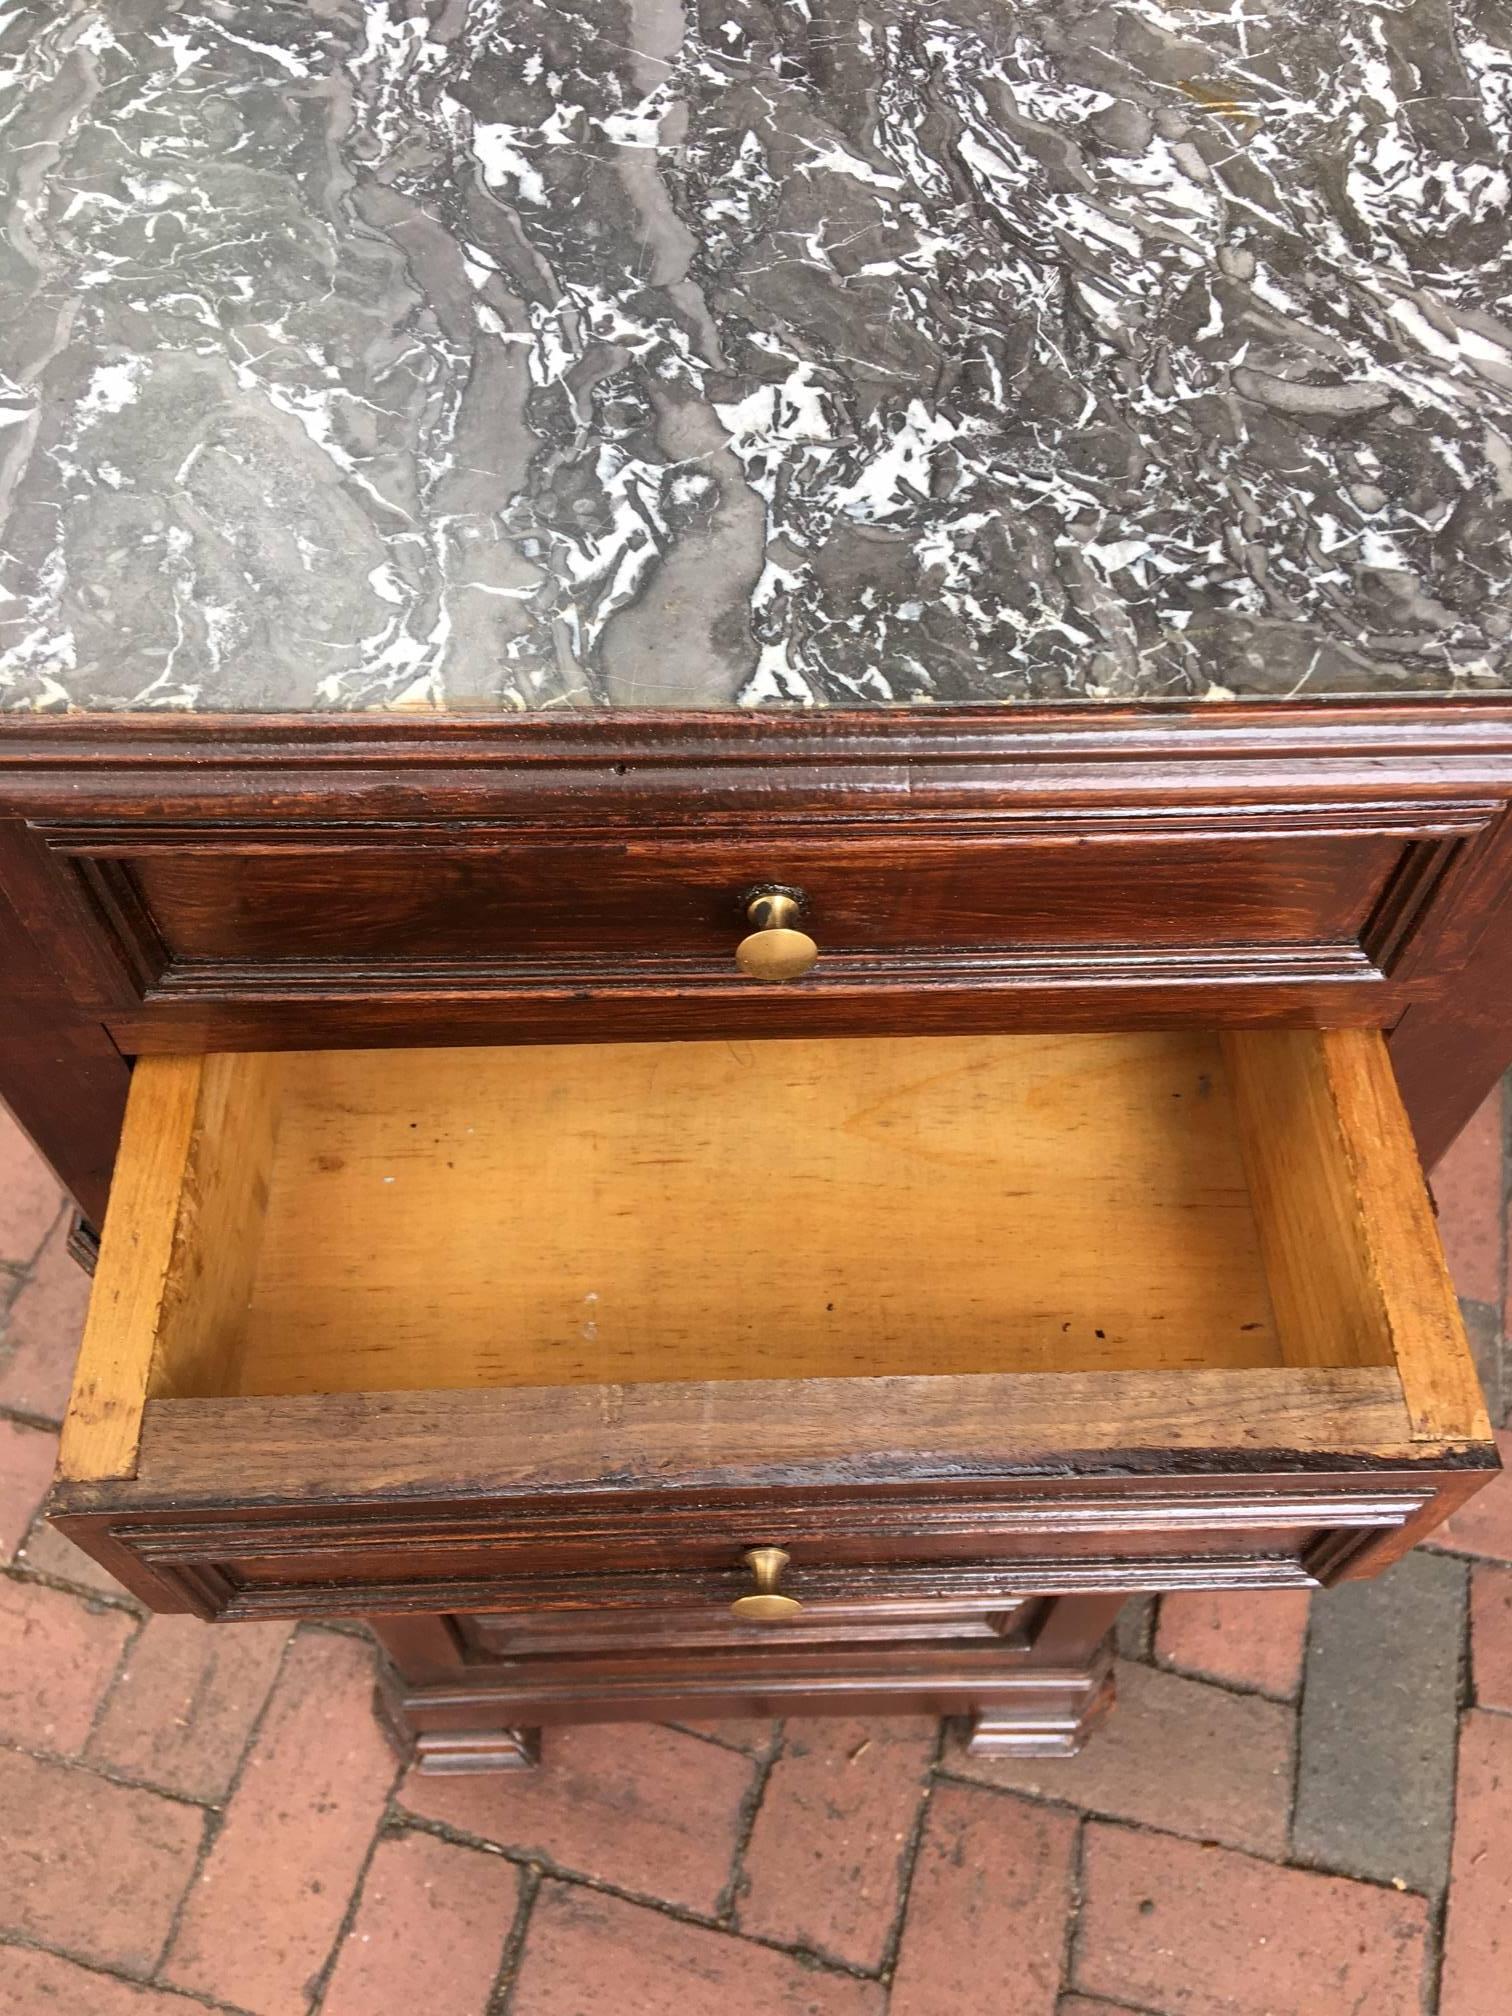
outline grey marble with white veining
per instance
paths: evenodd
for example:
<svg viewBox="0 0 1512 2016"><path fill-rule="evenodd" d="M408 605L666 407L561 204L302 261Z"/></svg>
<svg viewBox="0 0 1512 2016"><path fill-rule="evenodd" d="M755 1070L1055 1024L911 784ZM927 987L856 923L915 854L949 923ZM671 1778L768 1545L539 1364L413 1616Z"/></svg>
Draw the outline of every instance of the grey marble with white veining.
<svg viewBox="0 0 1512 2016"><path fill-rule="evenodd" d="M0 706L225 709L645 707L1496 692L1512 680L1512 8L1508 0L932 0L13 0L0 14Z"/></svg>

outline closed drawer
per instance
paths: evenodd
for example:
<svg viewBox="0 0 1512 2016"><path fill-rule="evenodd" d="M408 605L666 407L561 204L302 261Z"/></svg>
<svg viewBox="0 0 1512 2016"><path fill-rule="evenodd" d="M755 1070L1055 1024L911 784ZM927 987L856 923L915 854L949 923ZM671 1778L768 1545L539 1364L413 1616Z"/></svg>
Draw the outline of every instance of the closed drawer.
<svg viewBox="0 0 1512 2016"><path fill-rule="evenodd" d="M1382 1040L1376 1032L1241 1032L220 1055L139 1063L63 1449L55 1511L76 1539L156 1606L235 1616L401 1610L672 1608L721 1615L754 1545L784 1547L799 1598L991 1602L1061 1591L1307 1584L1382 1563L1441 1518L1495 1467L1489 1428Z"/></svg>
<svg viewBox="0 0 1512 2016"><path fill-rule="evenodd" d="M621 1609L590 1600L573 1609L482 1614L456 1618L455 1627L468 1654L499 1661L612 1654L632 1646L641 1652L662 1649L679 1653L741 1653L772 1639L772 1627L731 1616L727 1598L743 1584L733 1575L726 1586L709 1590L696 1613L679 1604ZM931 1600L873 1595L829 1597L811 1592L783 1623L781 1635L797 1648L979 1645L1022 1650L1032 1645L1046 1601L966 1596Z"/></svg>
<svg viewBox="0 0 1512 2016"><path fill-rule="evenodd" d="M798 885L807 893L828 964L868 957L890 963L901 953L989 956L1136 945L1153 955L1224 947L1325 948L1356 938L1404 848L1396 833L1131 840L1129 836L886 838L752 836L715 841L635 840L551 846L504 840L344 848L334 884L329 849L241 851L231 844L136 857L130 876L180 974L280 973L291 988L312 963L326 985L377 967L394 974L542 978L556 972L610 980L626 969L732 978L743 891L766 882Z"/></svg>
<svg viewBox="0 0 1512 2016"><path fill-rule="evenodd" d="M45 969L75 1011L105 1023L126 1054L682 1037L781 1037L1191 1025L1392 1026L1461 964L1491 891L1495 827L1512 789L1504 708L1296 703L1280 707L1193 706L755 711L697 718L586 709L514 717L313 715L300 720L12 717L0 750L0 848ZM768 882L803 888L821 961L801 984L763 988L735 971L744 893Z"/></svg>
<svg viewBox="0 0 1512 2016"><path fill-rule="evenodd" d="M1382 1022L1406 945L1458 856L1456 839L1358 823L1344 832L1300 818L1297 829L1220 833L1093 818L1050 830L964 829L940 835L752 828L701 838L656 835L584 840L448 831L370 839L213 830L184 841L71 839L61 852L115 998L104 1004L107 1023L127 1050L295 1047L329 1044L871 1033L882 1019L927 1031L983 1029L1188 1018L1198 996L1214 1020ZM769 884L801 891L819 963L801 982L777 988L743 977L734 960L749 892Z"/></svg>

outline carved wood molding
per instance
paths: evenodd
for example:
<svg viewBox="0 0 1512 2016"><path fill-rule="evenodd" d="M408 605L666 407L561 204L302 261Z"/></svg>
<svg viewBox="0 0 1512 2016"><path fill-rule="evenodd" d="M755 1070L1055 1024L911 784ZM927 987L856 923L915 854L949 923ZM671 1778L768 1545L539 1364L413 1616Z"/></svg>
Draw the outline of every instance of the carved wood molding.
<svg viewBox="0 0 1512 2016"><path fill-rule="evenodd" d="M629 1522L600 1513L567 1519L513 1503L489 1509L473 1502L414 1515L291 1506L259 1519L225 1513L202 1520L74 1514L161 1587L172 1586L198 1615L232 1618L329 1614L337 1590L367 1612L484 1611L527 1597L532 1611L719 1607L740 1579L720 1558L671 1569L662 1563L708 1533L708 1515L659 1508ZM1126 1496L1105 1492L1033 1494L962 1503L912 1495L892 1505L869 1499L825 1501L823 1557L804 1567L805 1593L820 1601L875 1596L901 1601L944 1596L990 1600L1054 1593L1236 1587L1299 1587L1332 1577L1381 1535L1400 1531L1431 1503L1432 1489L1373 1489L1359 1485L1265 1490L1239 1484ZM762 1532L797 1546L813 1531L813 1506L785 1509L779 1502L761 1507ZM903 1560L869 1561L864 1549L903 1549ZM928 1559L905 1558L923 1530L929 1534ZM1139 1535L1159 1544L1159 1552L1140 1557ZM864 1551L856 1560L844 1559L847 1541ZM401 1575L384 1572L397 1557L406 1561Z"/></svg>
<svg viewBox="0 0 1512 2016"><path fill-rule="evenodd" d="M4 1089L79 1198L98 1212L125 1082L119 1051L701 1035L852 1034L920 1029L1148 1026L1173 1020L1410 1023L1409 1094L1430 1147L1441 1145L1505 1055L1495 961L1474 942L1512 873L1512 702L1441 697L1400 704L1342 701L740 714L573 713L526 716L0 715L0 951L4 961ZM776 1000L738 991L708 958L531 960L488 945L442 960L307 946L252 958L196 955L144 893L143 875L159 864L295 858L342 890L376 849L394 864L476 862L525 839L546 863L647 835L709 848L798 841L969 855L976 846L1091 847L1136 891L1151 854L1192 861L1191 886L1222 884L1202 850L1218 846L1323 862L1361 897L1348 928L1242 931L1193 928L1188 945L1150 945L1135 914L1092 947L1048 926L1026 942L988 928L967 955L938 944L837 949L811 985ZM48 1073L55 1036L64 1029L93 1090ZM1444 1045L1431 1032L1463 1007L1479 1020ZM1460 990L1454 977L1469 956L1488 984ZM1467 1060L1451 1086L1447 1055Z"/></svg>
<svg viewBox="0 0 1512 2016"><path fill-rule="evenodd" d="M110 1536L141 1561L157 1585L177 1588L196 1615L228 1621L329 1616L335 1606L373 1614L444 1613L495 1609L514 1595L538 1611L579 1606L635 1612L658 1603L690 1605L694 1591L685 1583L671 1586L671 1578L644 1577L645 1586L624 1593L616 1605L601 1589L558 1585L538 1579L515 1586L505 1577L448 1575L343 1580L337 1575L313 1586L262 1574L256 1581L241 1576L214 1528L204 1533L202 1553L182 1554L143 1544L143 1535L116 1525ZM1199 1589L1310 1588L1332 1580L1382 1532L1396 1532L1403 1522L1394 1520L1369 1527L1322 1531L1299 1553L1259 1551L1182 1556L1168 1552L1145 1560L1110 1548L1101 1554L1015 1558L993 1568L895 1571L875 1583L902 1604L930 1593L969 1594L1005 1601L1026 1596L1107 1593L1160 1593ZM855 1585L857 1577L813 1574L810 1579L821 1601ZM701 1590L710 1607L723 1604L728 1590Z"/></svg>
<svg viewBox="0 0 1512 2016"><path fill-rule="evenodd" d="M1212 803L1294 803L1299 797L1386 804L1482 795L1500 801L1512 790L1512 702L1448 698L1398 705L1363 702L1113 706L743 714L609 712L516 716L0 715L0 801L25 815L94 821L122 811L160 821L262 805L279 822L326 823L350 804L360 819L408 817L417 794L448 818L484 799L484 816L497 818L568 801L613 825L638 819L649 799L691 794L705 818L743 802L775 814L823 784L831 813L842 817L956 797L967 812L983 789L1011 790L1020 803L1127 796L1168 804L1193 795Z"/></svg>
<svg viewBox="0 0 1512 2016"><path fill-rule="evenodd" d="M944 1013L963 990L1081 1003L1084 1020L1111 987L1145 1015L1152 991L1242 988L1241 1016L1270 989L1315 990L1315 1012L1394 1022L1403 1001L1364 1006L1358 992L1421 970L1465 868L1512 791L1512 705L1441 702L1398 709L1371 704L985 710L876 714L481 717L0 717L0 806L24 821L55 885L55 915L41 927L82 976L72 1002L97 1009L126 1046L282 1042L302 1007L382 1006L434 1019L437 1040L469 1040L455 1005L470 1000L516 1013L521 1034L559 998L678 997L681 1014L723 998L737 1014L750 995L722 954L610 947L533 956L528 939L505 956L486 937L454 957L370 948L377 896L355 917L357 877L427 871L435 890L430 920L465 908L474 879L527 843L533 871L593 877L592 847L614 860L628 830L685 854L646 868L648 878L708 877L720 846L847 845L878 874L900 846L910 867L947 861L964 876L1045 875L1068 847L1107 867L1110 897L1127 907L1150 862L1191 859L1199 883L1223 875L1208 848L1275 849L1275 877L1308 848L1397 842L1398 853L1310 856L1356 878L1369 913L1348 933L1323 922L1286 942L1193 925L1188 943L1151 943L1135 910L1126 934L1081 941L1041 921L1027 941L985 923L976 943L835 947L804 992L839 1013L845 998L893 1015L908 992ZM177 901L199 911L222 902L254 932L267 881L230 887L239 863L280 862L338 899L328 942L255 957L226 944L213 957L174 942L179 916L161 914L141 877L166 862ZM424 1040L423 1026L354 1028L363 1041ZM1276 997L1277 1013L1295 1013L1296 992Z"/></svg>

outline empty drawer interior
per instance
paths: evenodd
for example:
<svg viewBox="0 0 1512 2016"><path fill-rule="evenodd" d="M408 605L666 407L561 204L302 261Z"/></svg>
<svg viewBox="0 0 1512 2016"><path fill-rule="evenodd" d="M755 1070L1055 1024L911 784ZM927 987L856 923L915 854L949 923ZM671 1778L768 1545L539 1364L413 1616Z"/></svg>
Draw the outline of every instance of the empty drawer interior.
<svg viewBox="0 0 1512 2016"><path fill-rule="evenodd" d="M1418 1323L1457 1323L1422 1184L1378 1035L1345 1031L974 1037L237 1055L144 1059L138 1066L93 1318L95 1339L134 1324L149 1398L967 1373L1392 1365L1408 1287Z"/></svg>

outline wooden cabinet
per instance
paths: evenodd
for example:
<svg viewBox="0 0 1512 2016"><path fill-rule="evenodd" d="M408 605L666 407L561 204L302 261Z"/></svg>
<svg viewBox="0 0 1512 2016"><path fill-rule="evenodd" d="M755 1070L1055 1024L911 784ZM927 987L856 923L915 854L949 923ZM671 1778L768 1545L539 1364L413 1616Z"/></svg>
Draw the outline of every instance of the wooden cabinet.
<svg viewBox="0 0 1512 2016"><path fill-rule="evenodd" d="M1424 1139L1452 1132L1467 1085L1502 1058L1484 988L1500 970L1512 721L1506 710L1270 710L1203 716L879 724L664 724L605 750L600 726L217 728L33 724L0 749L0 891L9 905L5 1093L92 1207L103 1140L125 1116L53 1509L65 1530L153 1606L214 1617L371 1616L395 1661L387 1706L438 1770L528 1761L542 1720L901 1706L973 1715L983 1747L1068 1748L1107 1702L1105 1630L1128 1591L1312 1585L1385 1565L1488 1478L1496 1459L1385 1032L1410 1029L1408 1085ZM752 885L801 886L819 964L786 986L749 981L733 961ZM756 1548L781 1548L796 1613L779 1625L732 1619ZM1478 1016L1472 1054L1436 1093L1419 1027L1449 1043Z"/></svg>

